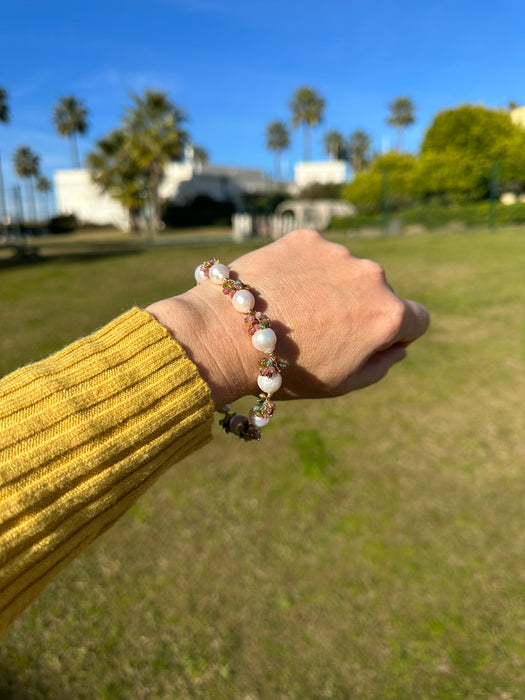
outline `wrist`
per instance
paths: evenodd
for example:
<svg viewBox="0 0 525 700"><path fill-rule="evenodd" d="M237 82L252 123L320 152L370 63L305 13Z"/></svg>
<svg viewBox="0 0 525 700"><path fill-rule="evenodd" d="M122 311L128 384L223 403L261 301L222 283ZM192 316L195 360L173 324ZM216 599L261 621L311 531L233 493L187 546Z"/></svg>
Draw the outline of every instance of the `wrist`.
<svg viewBox="0 0 525 700"><path fill-rule="evenodd" d="M184 349L187 355L197 367L202 377L209 387L214 405L218 409L248 394L256 392L256 380L259 357L257 352L248 341L244 322L218 290L206 285L199 285L180 295L157 302L146 308L170 333Z"/></svg>

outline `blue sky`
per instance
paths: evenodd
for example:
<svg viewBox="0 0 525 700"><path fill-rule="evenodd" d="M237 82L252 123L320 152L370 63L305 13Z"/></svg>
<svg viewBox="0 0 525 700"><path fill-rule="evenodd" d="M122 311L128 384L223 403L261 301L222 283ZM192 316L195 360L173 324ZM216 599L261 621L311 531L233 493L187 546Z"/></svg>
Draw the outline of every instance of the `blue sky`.
<svg viewBox="0 0 525 700"><path fill-rule="evenodd" d="M439 4L419 1L351 0L280 0L90 0L2 0L0 15L0 85L10 92L11 123L0 127L0 149L7 185L15 182L11 162L14 149L27 144L42 158L42 171L50 177L56 169L70 167L69 143L57 136L51 123L51 109L61 95L73 94L84 101L90 112L90 133L78 143L83 156L98 138L117 126L131 92L141 92L148 87L163 90L189 114L188 129L194 142L207 148L213 163L272 169L272 155L265 149L264 126L274 119L288 120L290 95L302 84L316 88L326 101L325 122L313 132L312 158L323 159L322 136L329 129L337 129L346 135L359 127L368 130L378 151L395 136L385 122L390 101L401 94L411 97L416 106L417 123L406 132L405 146L415 152L436 111L466 102L505 107L510 99L525 104L525 10L521 0L484 1L440 0ZM284 155L289 176L302 151L301 133L293 132L291 149Z"/></svg>

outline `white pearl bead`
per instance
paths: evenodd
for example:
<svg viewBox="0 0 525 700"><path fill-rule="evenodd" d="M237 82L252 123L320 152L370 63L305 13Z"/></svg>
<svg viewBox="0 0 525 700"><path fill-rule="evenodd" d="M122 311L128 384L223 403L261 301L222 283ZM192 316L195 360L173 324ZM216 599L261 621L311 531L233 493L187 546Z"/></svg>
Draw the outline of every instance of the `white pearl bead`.
<svg viewBox="0 0 525 700"><path fill-rule="evenodd" d="M214 263L209 269L209 279L213 284L221 285L225 279L229 278L229 271L227 266L221 263Z"/></svg>
<svg viewBox="0 0 525 700"><path fill-rule="evenodd" d="M233 307L238 311L245 314L250 312L253 308L255 303L255 299L253 295L250 291L245 289L238 290L233 296L232 301Z"/></svg>
<svg viewBox="0 0 525 700"><path fill-rule="evenodd" d="M252 337L252 342L255 348L261 352L265 353L269 353L273 351L275 347L277 339L274 331L270 328L264 328L256 331Z"/></svg>
<svg viewBox="0 0 525 700"><path fill-rule="evenodd" d="M271 394L275 393L282 385L282 378L281 374L277 373L271 377L260 375L258 376L257 381L259 387L263 392Z"/></svg>
<svg viewBox="0 0 525 700"><path fill-rule="evenodd" d="M270 421L270 417L265 418L260 415L253 410L255 409L251 409L249 415L249 419L251 424L259 428L266 426Z"/></svg>
<svg viewBox="0 0 525 700"><path fill-rule="evenodd" d="M198 284L203 283L206 278L206 276L203 270L201 269L202 265L198 265L196 269L195 270L194 276L197 283Z"/></svg>
<svg viewBox="0 0 525 700"><path fill-rule="evenodd" d="M241 431L248 420L247 417L241 414L235 414L231 419L229 425L231 432L236 435L240 435Z"/></svg>

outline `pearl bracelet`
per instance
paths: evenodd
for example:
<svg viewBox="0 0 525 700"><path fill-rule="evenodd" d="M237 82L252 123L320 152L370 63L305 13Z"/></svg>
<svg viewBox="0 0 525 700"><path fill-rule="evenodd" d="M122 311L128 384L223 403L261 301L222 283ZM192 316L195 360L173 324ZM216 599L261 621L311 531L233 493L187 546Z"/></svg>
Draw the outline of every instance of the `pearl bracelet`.
<svg viewBox="0 0 525 700"><path fill-rule="evenodd" d="M207 279L216 285L221 285L225 294L231 297L233 308L246 316L244 320L248 327L248 333L251 337L254 347L264 355L261 361L257 383L262 392L247 416L233 412L230 404L218 410L225 415L219 422L227 433L231 432L245 440L259 440L261 436L260 428L268 424L273 414L275 406L270 398L280 387L282 383L281 371L286 365L278 359L274 353L277 338L275 333L270 327L270 319L259 311L254 313L255 298L247 285L238 280L229 279L229 268L213 257L196 267L195 278L198 285Z"/></svg>

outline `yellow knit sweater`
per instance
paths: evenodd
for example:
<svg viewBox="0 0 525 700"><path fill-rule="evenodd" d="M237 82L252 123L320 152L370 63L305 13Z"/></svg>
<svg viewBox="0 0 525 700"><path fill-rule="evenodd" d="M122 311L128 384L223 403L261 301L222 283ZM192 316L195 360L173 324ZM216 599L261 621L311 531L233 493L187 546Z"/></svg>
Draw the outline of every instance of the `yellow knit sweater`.
<svg viewBox="0 0 525 700"><path fill-rule="evenodd" d="M208 388L181 347L150 314L139 309L132 309L88 337L78 341L45 360L18 370L0 381L0 633L31 601L52 577L82 549L108 528L164 470L211 439L212 400Z"/></svg>

